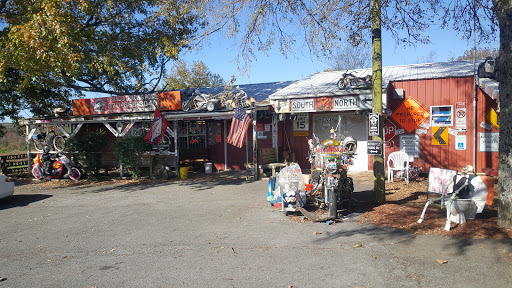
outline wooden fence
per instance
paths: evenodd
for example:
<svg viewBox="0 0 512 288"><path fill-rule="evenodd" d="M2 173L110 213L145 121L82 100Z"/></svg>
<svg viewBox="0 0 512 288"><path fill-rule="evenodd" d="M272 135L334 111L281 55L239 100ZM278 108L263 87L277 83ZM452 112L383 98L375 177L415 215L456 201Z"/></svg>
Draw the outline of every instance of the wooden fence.
<svg viewBox="0 0 512 288"><path fill-rule="evenodd" d="M6 155L0 156L0 164L1 170L4 175L10 175L18 173L26 173L28 170L28 161L27 154L15 154L11 155Z"/></svg>

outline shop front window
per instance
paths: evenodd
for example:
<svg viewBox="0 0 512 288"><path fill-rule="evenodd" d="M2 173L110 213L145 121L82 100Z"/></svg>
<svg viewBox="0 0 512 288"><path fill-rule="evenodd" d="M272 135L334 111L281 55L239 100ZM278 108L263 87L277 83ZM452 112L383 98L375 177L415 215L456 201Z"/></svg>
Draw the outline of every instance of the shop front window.
<svg viewBox="0 0 512 288"><path fill-rule="evenodd" d="M179 149L206 149L206 121L180 121L178 126L178 141Z"/></svg>

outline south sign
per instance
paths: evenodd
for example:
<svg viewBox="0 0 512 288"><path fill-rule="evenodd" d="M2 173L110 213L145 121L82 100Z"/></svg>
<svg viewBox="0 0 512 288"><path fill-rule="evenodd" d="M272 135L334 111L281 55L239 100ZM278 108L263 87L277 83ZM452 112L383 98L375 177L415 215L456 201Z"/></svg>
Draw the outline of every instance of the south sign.
<svg viewBox="0 0 512 288"><path fill-rule="evenodd" d="M314 99L294 99L292 100L291 101L291 111L294 112L313 112L314 110Z"/></svg>

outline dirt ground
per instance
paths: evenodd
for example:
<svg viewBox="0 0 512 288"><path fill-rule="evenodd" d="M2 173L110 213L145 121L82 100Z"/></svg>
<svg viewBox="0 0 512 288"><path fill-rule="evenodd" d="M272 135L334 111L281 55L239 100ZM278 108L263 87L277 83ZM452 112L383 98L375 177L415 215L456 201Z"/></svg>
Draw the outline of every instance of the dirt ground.
<svg viewBox="0 0 512 288"><path fill-rule="evenodd" d="M419 177L415 179L411 179L408 186L402 178L392 183L386 183L386 204L371 208L370 210L362 214L361 223L372 223L379 226L384 226L396 228L408 231L415 234L436 234L455 237L481 239L508 239L512 238L512 229L506 229L498 227L497 222L497 204L498 198L495 193L493 206L486 205L483 212L476 215L476 219L469 220L465 223L460 225L452 223L450 231L445 231L444 228L446 220L446 209L440 209L440 204L431 204L428 208L423 223L417 223L427 199L428 178L424 177ZM434 193L428 197L436 197ZM497 193L497 185L495 185L495 190Z"/></svg>

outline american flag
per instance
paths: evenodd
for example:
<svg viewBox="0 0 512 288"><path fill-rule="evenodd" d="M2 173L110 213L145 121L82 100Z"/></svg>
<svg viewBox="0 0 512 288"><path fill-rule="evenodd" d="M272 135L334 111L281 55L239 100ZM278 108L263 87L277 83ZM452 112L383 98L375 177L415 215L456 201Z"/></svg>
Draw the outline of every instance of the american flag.
<svg viewBox="0 0 512 288"><path fill-rule="evenodd" d="M249 117L246 113L242 106L243 105L239 105L235 112L232 122L231 126L230 131L227 138L227 142L241 149L244 144L248 128L251 122Z"/></svg>

